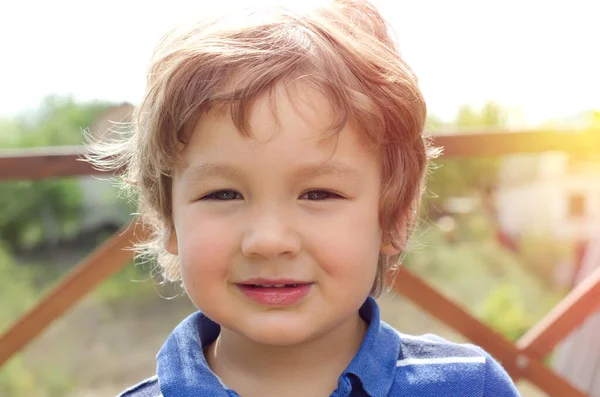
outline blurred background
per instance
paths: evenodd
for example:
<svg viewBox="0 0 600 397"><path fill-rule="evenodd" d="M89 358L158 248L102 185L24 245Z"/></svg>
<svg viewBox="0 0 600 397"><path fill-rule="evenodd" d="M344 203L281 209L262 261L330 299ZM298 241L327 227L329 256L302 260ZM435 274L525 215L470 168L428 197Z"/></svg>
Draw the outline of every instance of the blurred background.
<svg viewBox="0 0 600 397"><path fill-rule="evenodd" d="M600 264L600 153L576 156L558 152L497 157L441 158L431 176L421 212L422 221L403 264L513 342L517 340L550 311L591 270ZM600 34L598 1L573 0L556 2L504 0L411 1L379 0L375 2L393 27L402 54L418 75L429 109L428 131L436 135L534 130L600 131ZM206 0L157 2L114 0L96 2L56 0L11 2L0 5L0 149L82 145L83 129L100 138L114 121L126 121L131 109L143 96L147 63L155 43L167 29L212 7ZM155 373L154 356L171 330L193 307L175 286L158 286L151 276L151 264L135 266L131 264L96 289L0 369L0 396L109 396ZM88 176L63 179L0 181L0 335L24 313L69 270L128 221L134 210L107 179ZM381 298L384 319L403 332L418 334L433 332L458 342L465 339L406 299L390 293ZM592 396L600 396L600 320L596 314L587 322L592 336L586 358L597 371L583 378L569 375L559 351L546 362ZM518 383L524 397L545 396L543 392L525 382ZM228 0L231 8L245 3Z"/></svg>

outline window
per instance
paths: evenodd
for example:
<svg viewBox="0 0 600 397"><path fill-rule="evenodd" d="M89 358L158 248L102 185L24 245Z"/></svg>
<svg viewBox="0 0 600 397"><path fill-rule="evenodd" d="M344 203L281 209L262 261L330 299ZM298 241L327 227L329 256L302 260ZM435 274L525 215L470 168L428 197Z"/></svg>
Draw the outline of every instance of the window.
<svg viewBox="0 0 600 397"><path fill-rule="evenodd" d="M586 213L586 204L585 195L578 193L569 195L569 204L568 213L570 217L574 217L579 218L584 217Z"/></svg>

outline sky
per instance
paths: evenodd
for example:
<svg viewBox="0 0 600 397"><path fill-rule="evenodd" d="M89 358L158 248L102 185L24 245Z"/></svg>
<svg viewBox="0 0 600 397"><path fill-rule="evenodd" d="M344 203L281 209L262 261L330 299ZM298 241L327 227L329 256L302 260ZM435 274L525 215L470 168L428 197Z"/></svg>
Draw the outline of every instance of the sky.
<svg viewBox="0 0 600 397"><path fill-rule="evenodd" d="M373 0L394 30L401 54L417 74L430 113L450 121L461 105L468 104L476 108L490 99L511 111L511 119L515 124L533 125L548 119L570 116L581 111L600 108L600 4L599 0L562 0L548 1L526 0ZM8 2L0 6L0 117L7 117L36 108L44 97L51 94L68 95L83 101L98 99L120 103L125 101L136 104L143 96L148 60L158 39L172 26L198 16L216 4L234 7L251 0L194 0L145 1L131 0L76 1L64 0L43 1L22 0Z"/></svg>

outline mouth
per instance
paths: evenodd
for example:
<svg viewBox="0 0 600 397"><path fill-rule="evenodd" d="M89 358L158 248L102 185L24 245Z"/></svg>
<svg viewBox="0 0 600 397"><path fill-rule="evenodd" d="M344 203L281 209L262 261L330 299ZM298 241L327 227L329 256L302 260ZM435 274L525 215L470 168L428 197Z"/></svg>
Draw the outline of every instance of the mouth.
<svg viewBox="0 0 600 397"><path fill-rule="evenodd" d="M250 281L236 284L242 294L254 302L262 305L275 306L288 306L296 304L303 300L310 292L314 283L294 280L279 280L275 281L265 280L252 280Z"/></svg>
<svg viewBox="0 0 600 397"><path fill-rule="evenodd" d="M293 288L297 287L301 285L306 285L303 283L292 283L290 284L240 284L241 286L251 288Z"/></svg>

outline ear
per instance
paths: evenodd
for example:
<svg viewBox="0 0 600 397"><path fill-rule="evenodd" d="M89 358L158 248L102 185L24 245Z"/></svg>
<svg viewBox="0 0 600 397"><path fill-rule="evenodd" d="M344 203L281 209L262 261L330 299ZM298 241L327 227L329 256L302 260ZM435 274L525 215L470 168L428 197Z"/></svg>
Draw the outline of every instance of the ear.
<svg viewBox="0 0 600 397"><path fill-rule="evenodd" d="M172 225L170 235L166 243L165 248L167 252L173 255L178 255L178 241L177 234L175 229Z"/></svg>
<svg viewBox="0 0 600 397"><path fill-rule="evenodd" d="M400 250L396 248L390 243L385 243L383 241L380 247L380 252L386 255L396 255L400 253Z"/></svg>

